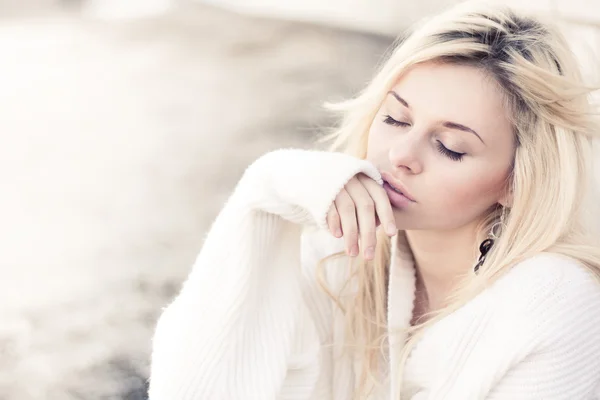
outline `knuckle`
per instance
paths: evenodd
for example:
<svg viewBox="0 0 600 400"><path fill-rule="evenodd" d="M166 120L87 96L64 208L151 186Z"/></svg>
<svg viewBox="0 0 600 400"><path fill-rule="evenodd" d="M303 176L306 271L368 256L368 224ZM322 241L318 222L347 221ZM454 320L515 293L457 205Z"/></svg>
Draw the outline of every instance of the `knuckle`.
<svg viewBox="0 0 600 400"><path fill-rule="evenodd" d="M358 206L361 211L370 212L374 212L375 208L375 205L373 201L362 201Z"/></svg>
<svg viewBox="0 0 600 400"><path fill-rule="evenodd" d="M345 186L350 186L354 185L359 182L360 176L359 176L360 174L356 175L353 176L353 177L349 179Z"/></svg>
<svg viewBox="0 0 600 400"><path fill-rule="evenodd" d="M332 211L328 216L328 220L333 223L337 223L339 220L339 216L337 212L336 211Z"/></svg>
<svg viewBox="0 0 600 400"><path fill-rule="evenodd" d="M357 240L359 236L358 230L355 224L347 224L346 222L346 226L342 229L344 229L345 235L348 240Z"/></svg>
<svg viewBox="0 0 600 400"><path fill-rule="evenodd" d="M363 247L368 247L373 246L376 242L376 241L375 237L369 235L365 237L362 240Z"/></svg>
<svg viewBox="0 0 600 400"><path fill-rule="evenodd" d="M355 205L352 203L346 203L340 206L344 213L354 213L355 211Z"/></svg>
<svg viewBox="0 0 600 400"><path fill-rule="evenodd" d="M361 173L356 176L356 177L359 182L364 185L368 185L375 182L369 177L369 176L362 173Z"/></svg>
<svg viewBox="0 0 600 400"><path fill-rule="evenodd" d="M337 195L335 199L335 202L344 202L348 200L349 199L349 195L347 191L343 188Z"/></svg>
<svg viewBox="0 0 600 400"><path fill-rule="evenodd" d="M376 239L375 238L376 234L376 230L375 227L370 227L368 228L362 232L364 238L368 240Z"/></svg>
<svg viewBox="0 0 600 400"><path fill-rule="evenodd" d="M348 239L350 242L354 242L358 241L359 236L357 230L353 229L351 229L347 234Z"/></svg>

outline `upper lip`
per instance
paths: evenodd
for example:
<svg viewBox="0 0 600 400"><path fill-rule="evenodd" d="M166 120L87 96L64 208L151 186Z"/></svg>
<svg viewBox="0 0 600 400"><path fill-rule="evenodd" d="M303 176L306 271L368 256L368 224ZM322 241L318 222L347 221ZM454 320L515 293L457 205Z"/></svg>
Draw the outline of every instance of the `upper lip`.
<svg viewBox="0 0 600 400"><path fill-rule="evenodd" d="M393 179L388 173L384 172L381 173L381 174L384 181L400 191L406 197L410 200L414 202L416 202L410 193L403 184Z"/></svg>

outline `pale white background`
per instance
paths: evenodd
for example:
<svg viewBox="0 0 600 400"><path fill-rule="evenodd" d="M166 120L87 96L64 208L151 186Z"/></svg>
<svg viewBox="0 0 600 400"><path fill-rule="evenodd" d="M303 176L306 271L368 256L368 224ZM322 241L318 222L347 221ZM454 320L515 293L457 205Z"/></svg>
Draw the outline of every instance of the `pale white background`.
<svg viewBox="0 0 600 400"><path fill-rule="evenodd" d="M340 0L331 1L213 0L209 2L78 0L0 0L0 400L144 399L152 327L161 308L173 297L199 249L206 229L248 163L266 151L283 146L308 147L321 127L330 126L335 121L319 107L323 101L348 97L365 83L393 38L380 33L395 34L431 10L438 9L444 1ZM591 57L600 46L597 2L572 1L528 2L546 14L565 17L564 26L580 56ZM598 64L587 63L587 75L594 75Z"/></svg>

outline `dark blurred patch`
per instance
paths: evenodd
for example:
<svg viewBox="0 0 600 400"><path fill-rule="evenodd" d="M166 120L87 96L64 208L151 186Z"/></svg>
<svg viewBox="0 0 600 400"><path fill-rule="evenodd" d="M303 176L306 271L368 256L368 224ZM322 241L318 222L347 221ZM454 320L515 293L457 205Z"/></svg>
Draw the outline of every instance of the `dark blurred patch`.
<svg viewBox="0 0 600 400"><path fill-rule="evenodd" d="M75 389L70 389L69 394L73 399L82 400L147 400L148 384L144 375L130 360L117 358L110 361L105 365L95 368L89 372L95 376L98 381L111 382L110 388L108 385L101 390L95 385L88 387L79 387ZM93 384L93 382L88 383Z"/></svg>

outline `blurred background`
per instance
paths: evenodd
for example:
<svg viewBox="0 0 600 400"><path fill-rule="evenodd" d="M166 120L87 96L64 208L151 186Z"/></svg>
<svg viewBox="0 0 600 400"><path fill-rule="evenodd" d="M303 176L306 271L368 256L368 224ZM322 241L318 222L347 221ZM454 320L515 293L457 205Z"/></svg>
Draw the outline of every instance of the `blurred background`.
<svg viewBox="0 0 600 400"><path fill-rule="evenodd" d="M265 152L280 147L310 147L319 131L336 123L320 104L349 97L367 82L396 36L418 19L457 1L447 0L286 0L0 0L0 400L141 400L146 398L150 343L154 325L161 310L177 292L201 246L206 230L248 164ZM509 1L556 19L563 26L589 77L597 75L600 44L600 5L594 0Z"/></svg>

